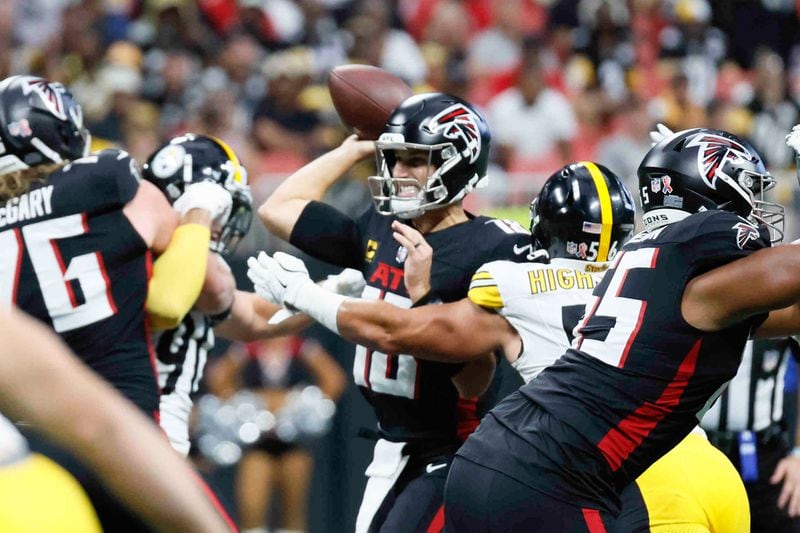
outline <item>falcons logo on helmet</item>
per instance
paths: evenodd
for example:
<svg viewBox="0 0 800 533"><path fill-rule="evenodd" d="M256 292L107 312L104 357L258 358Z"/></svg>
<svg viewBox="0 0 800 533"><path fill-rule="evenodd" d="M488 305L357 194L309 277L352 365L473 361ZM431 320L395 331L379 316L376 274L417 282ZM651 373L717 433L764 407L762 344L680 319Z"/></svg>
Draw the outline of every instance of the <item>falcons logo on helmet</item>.
<svg viewBox="0 0 800 533"><path fill-rule="evenodd" d="M424 127L432 133L437 133L442 131L445 138L456 140L461 139L469 153L469 162L473 163L479 156L481 149L481 140L478 123L479 119L475 113L462 104L456 104L447 108L429 120Z"/></svg>
<svg viewBox="0 0 800 533"><path fill-rule="evenodd" d="M744 249L745 245L751 240L756 241L760 236L759 230L756 227L749 223L743 222L738 222L731 228L737 230L737 244L740 249Z"/></svg>
<svg viewBox="0 0 800 533"><path fill-rule="evenodd" d="M717 172L723 167L726 161L734 162L744 160L754 160L752 154L740 143L718 135L710 134L697 134L686 145L699 147L698 154L698 168L703 179L710 188L716 189Z"/></svg>
<svg viewBox="0 0 800 533"><path fill-rule="evenodd" d="M23 93L27 95L33 92L39 95L42 101L50 112L55 116L61 120L67 120L66 109L62 96L65 91L64 87L59 83L51 83L46 80L38 78L32 78L22 83Z"/></svg>

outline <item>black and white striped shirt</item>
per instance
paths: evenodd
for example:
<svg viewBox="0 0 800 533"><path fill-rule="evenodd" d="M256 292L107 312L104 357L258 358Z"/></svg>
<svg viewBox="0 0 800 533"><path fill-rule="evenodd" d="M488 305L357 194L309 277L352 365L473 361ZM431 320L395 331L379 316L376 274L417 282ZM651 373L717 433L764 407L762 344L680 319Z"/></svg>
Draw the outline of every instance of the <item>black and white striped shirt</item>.
<svg viewBox="0 0 800 533"><path fill-rule="evenodd" d="M710 409L704 414L700 426L707 431L761 431L782 421L783 411L784 381L789 356L797 358L800 354L800 347L793 338L748 341L745 348L742 361L737 374Z"/></svg>

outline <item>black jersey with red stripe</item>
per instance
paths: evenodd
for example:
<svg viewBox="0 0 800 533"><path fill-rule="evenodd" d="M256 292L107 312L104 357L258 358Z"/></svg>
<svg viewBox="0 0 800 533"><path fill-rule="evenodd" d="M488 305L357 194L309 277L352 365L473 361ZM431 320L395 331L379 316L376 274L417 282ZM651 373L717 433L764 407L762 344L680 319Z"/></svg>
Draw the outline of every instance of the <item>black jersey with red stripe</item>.
<svg viewBox="0 0 800 533"><path fill-rule="evenodd" d="M136 194L139 184L138 170L127 153L117 150L107 150L75 161L52 173L44 184L0 206L0 297L6 305L13 303L53 328L86 363L151 415L158 410L157 388L144 312L150 266L150 255L146 244L123 213L123 208Z"/></svg>
<svg viewBox="0 0 800 533"><path fill-rule="evenodd" d="M681 296L687 283L698 275L745 256L770 244L755 225L727 211L706 211L655 231L640 234L625 245L593 293L570 350L551 366L490 413L499 427L514 434L509 438L478 431L458 453L474 461L482 461L536 487L542 487L567 500L589 505L600 504L616 505L616 494L689 433L728 381L736 374L749 333L767 316L757 315L716 333L703 332L687 324L681 315ZM539 428L525 422L533 417L525 404L547 411L549 428Z"/></svg>
<svg viewBox="0 0 800 533"><path fill-rule="evenodd" d="M451 379L464 365L429 362L404 354L386 354L356 346L353 373L356 384L375 409L381 437L394 441L418 442L426 451L444 447L454 450L460 440L457 435L459 423L464 427L465 408L459 409L457 392ZM395 218L381 215L371 208L355 221L323 204L312 202L304 211L292 232L291 242L311 255L344 267L362 270L367 282L361 298L376 300L380 299L406 309L412 305L404 283L404 265L406 250L393 238L391 225ZM466 297L471 278L479 266L489 261L505 259L523 261L530 251L530 237L519 224L470 214L468 221L424 235L434 252L431 273L431 301L452 302Z"/></svg>

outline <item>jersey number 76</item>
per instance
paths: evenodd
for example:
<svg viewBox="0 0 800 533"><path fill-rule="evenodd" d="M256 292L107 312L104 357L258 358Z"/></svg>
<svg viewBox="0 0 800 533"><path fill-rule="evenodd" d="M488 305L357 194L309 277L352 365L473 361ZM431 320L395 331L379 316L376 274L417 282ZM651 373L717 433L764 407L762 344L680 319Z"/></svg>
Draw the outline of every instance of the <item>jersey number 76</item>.
<svg viewBox="0 0 800 533"><path fill-rule="evenodd" d="M7 307L17 302L20 273L24 251L28 254L39 285L44 302L56 332L64 332L82 327L114 315L117 310L111 294L109 281L101 254L96 252L75 256L66 265L58 246L57 240L88 233L86 215L76 214L35 223L22 227L0 232L0 248L3 252L3 259L0 263L0 305ZM83 303L78 301L73 284L77 284L83 295Z"/></svg>

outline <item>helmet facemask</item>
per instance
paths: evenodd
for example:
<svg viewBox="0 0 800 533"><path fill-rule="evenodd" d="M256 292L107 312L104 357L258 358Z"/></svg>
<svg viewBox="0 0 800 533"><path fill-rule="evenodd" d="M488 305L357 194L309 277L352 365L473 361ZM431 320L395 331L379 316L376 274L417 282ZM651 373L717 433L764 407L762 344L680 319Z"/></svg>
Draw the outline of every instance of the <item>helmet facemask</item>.
<svg viewBox="0 0 800 533"><path fill-rule="evenodd" d="M209 248L214 251L223 255L229 255L233 253L241 240L247 233L250 227L252 220L252 198L248 188L235 182L232 194L232 204L231 213L227 221L220 229L215 231L212 235Z"/></svg>
<svg viewBox="0 0 800 533"><path fill-rule="evenodd" d="M463 161L463 156L451 142L432 145L409 143L397 140L398 134L384 134L376 143L376 156L379 175L369 177L368 181L377 212L384 215L394 215L403 219L413 219L432 209L440 208L459 201L474 188L479 179L477 175L473 176L463 188L456 192L449 190L444 180L445 176ZM394 177L392 173L397 160L397 152L407 152L412 150L418 151L426 158L427 176L424 187L415 177Z"/></svg>
<svg viewBox="0 0 800 533"><path fill-rule="evenodd" d="M783 205L765 200L765 193L775 187L776 179L768 173L759 173L744 169L738 172L737 182L749 192L752 205L752 211L749 218L768 229L770 240L773 245L780 243L784 237L785 215L785 209Z"/></svg>

